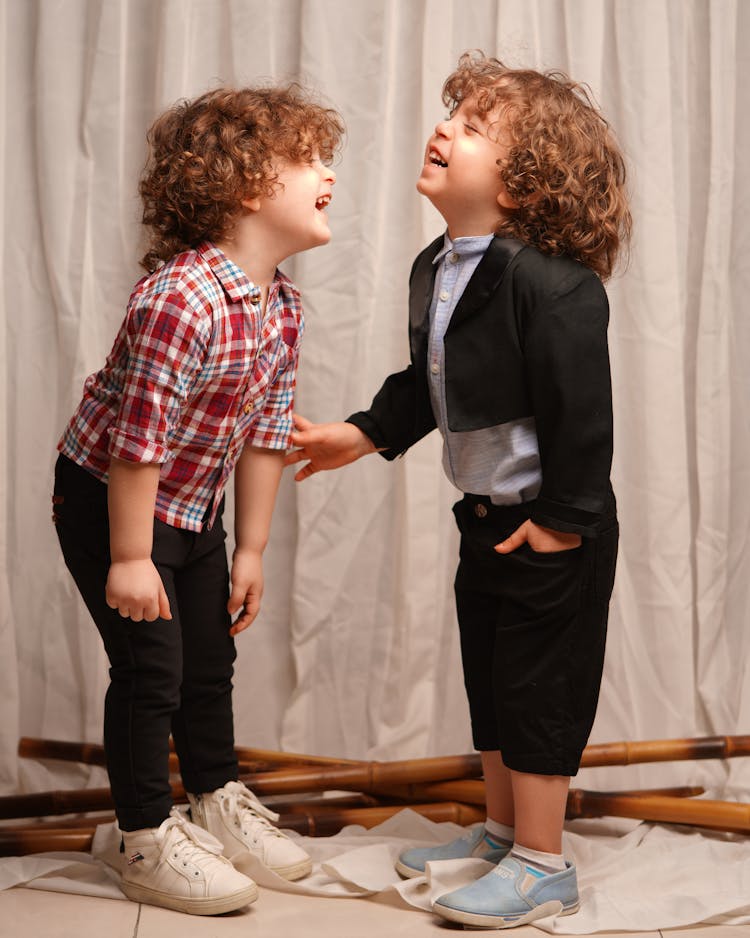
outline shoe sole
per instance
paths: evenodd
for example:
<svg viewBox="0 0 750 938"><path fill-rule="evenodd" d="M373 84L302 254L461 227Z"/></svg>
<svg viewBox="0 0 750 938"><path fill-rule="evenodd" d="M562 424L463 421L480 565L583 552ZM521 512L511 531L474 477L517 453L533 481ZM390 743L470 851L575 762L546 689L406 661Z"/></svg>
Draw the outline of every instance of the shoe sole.
<svg viewBox="0 0 750 938"><path fill-rule="evenodd" d="M130 900L191 914L204 915L216 915L238 910L255 901L258 897L258 889L255 883L227 896L217 897L188 897L176 896L133 883L121 882L121 889Z"/></svg>
<svg viewBox="0 0 750 938"><path fill-rule="evenodd" d="M311 857L284 867L274 867L263 864L260 859L246 851L227 857L233 866L240 872L253 879L254 867L256 863L260 863L267 870L288 881L293 881L308 875L312 870L313 865Z"/></svg>
<svg viewBox="0 0 750 938"><path fill-rule="evenodd" d="M308 858L307 860L285 867L267 867L275 874L289 881L293 881L308 875L312 870L312 860Z"/></svg>
<svg viewBox="0 0 750 938"><path fill-rule="evenodd" d="M475 913L454 909L436 902L432 907L435 913L448 920L466 925L494 928L506 928L520 926L551 915L568 915L579 911L579 903L564 907L559 900L552 900L537 906L525 913L520 913L516 915L496 915Z"/></svg>
<svg viewBox="0 0 750 938"><path fill-rule="evenodd" d="M417 869L417 868L407 866L398 859L395 864L395 870L402 876L408 879L426 875L426 871Z"/></svg>

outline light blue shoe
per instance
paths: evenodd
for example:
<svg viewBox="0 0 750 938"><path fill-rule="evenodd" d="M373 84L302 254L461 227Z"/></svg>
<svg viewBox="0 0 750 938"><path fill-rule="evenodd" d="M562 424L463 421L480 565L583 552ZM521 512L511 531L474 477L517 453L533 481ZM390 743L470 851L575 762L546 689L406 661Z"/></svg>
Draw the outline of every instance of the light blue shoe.
<svg viewBox="0 0 750 938"><path fill-rule="evenodd" d="M491 871L473 883L438 898L433 906L433 911L446 919L467 925L502 928L522 925L553 914L572 914L580 908L575 867L568 862L564 871L548 874L542 874L530 870L515 858L507 856Z"/></svg>
<svg viewBox="0 0 750 938"><path fill-rule="evenodd" d="M425 875L425 863L432 861L470 858L474 857L484 859L492 863L497 863L509 853L511 847L497 842L486 832L484 825L480 824L467 834L449 843L429 848L412 848L402 852L395 866L398 873L407 878Z"/></svg>

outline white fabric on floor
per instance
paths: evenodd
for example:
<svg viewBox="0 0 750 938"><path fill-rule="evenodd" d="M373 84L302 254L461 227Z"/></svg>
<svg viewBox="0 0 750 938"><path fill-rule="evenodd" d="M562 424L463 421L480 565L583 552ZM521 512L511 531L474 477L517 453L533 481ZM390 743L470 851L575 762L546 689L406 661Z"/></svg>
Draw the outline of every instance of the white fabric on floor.
<svg viewBox="0 0 750 938"><path fill-rule="evenodd" d="M536 927L554 934L589 934L599 931L651 931L701 923L750 924L750 841L737 835L702 833L686 827L671 827L626 821L570 821L564 836L564 854L577 865L582 908L574 915L536 921ZM311 854L315 863L312 875L293 884L256 865L248 871L261 887L303 894L387 902L409 909L428 911L436 897L471 880L491 867L484 860L444 861L429 865L428 876L402 881L392 866L397 855L408 846L442 843L465 833L465 829L450 823L434 823L407 809L375 828L348 827L332 838L295 837ZM57 853L0 860L0 890L17 885L122 899L112 867L120 868L119 833L114 824L99 827L91 854Z"/></svg>

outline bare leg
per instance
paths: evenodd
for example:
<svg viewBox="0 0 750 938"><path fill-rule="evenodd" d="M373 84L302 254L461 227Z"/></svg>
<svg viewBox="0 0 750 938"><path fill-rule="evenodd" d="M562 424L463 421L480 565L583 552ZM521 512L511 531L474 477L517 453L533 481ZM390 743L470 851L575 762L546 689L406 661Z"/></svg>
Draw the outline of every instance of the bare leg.
<svg viewBox="0 0 750 938"><path fill-rule="evenodd" d="M510 771L503 762L500 751L482 751L481 755L485 785L487 817L499 823L512 827L514 826L514 798Z"/></svg>
<svg viewBox="0 0 750 938"><path fill-rule="evenodd" d="M517 844L542 852L554 854L562 854L562 834L570 777L540 775L511 771L512 795L515 808L515 840Z"/></svg>

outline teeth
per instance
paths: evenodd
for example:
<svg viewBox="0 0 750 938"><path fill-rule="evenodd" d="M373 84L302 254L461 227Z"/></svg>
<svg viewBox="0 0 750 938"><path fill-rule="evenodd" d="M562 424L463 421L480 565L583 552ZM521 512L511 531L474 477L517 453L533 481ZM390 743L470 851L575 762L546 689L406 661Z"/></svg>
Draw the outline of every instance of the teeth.
<svg viewBox="0 0 750 938"><path fill-rule="evenodd" d="M436 151L431 150L429 154L429 159L432 164L438 166L442 168L446 168L448 164L444 161Z"/></svg>
<svg viewBox="0 0 750 938"><path fill-rule="evenodd" d="M327 194L322 196L316 200L316 208L321 209L325 208L331 201L331 194Z"/></svg>

